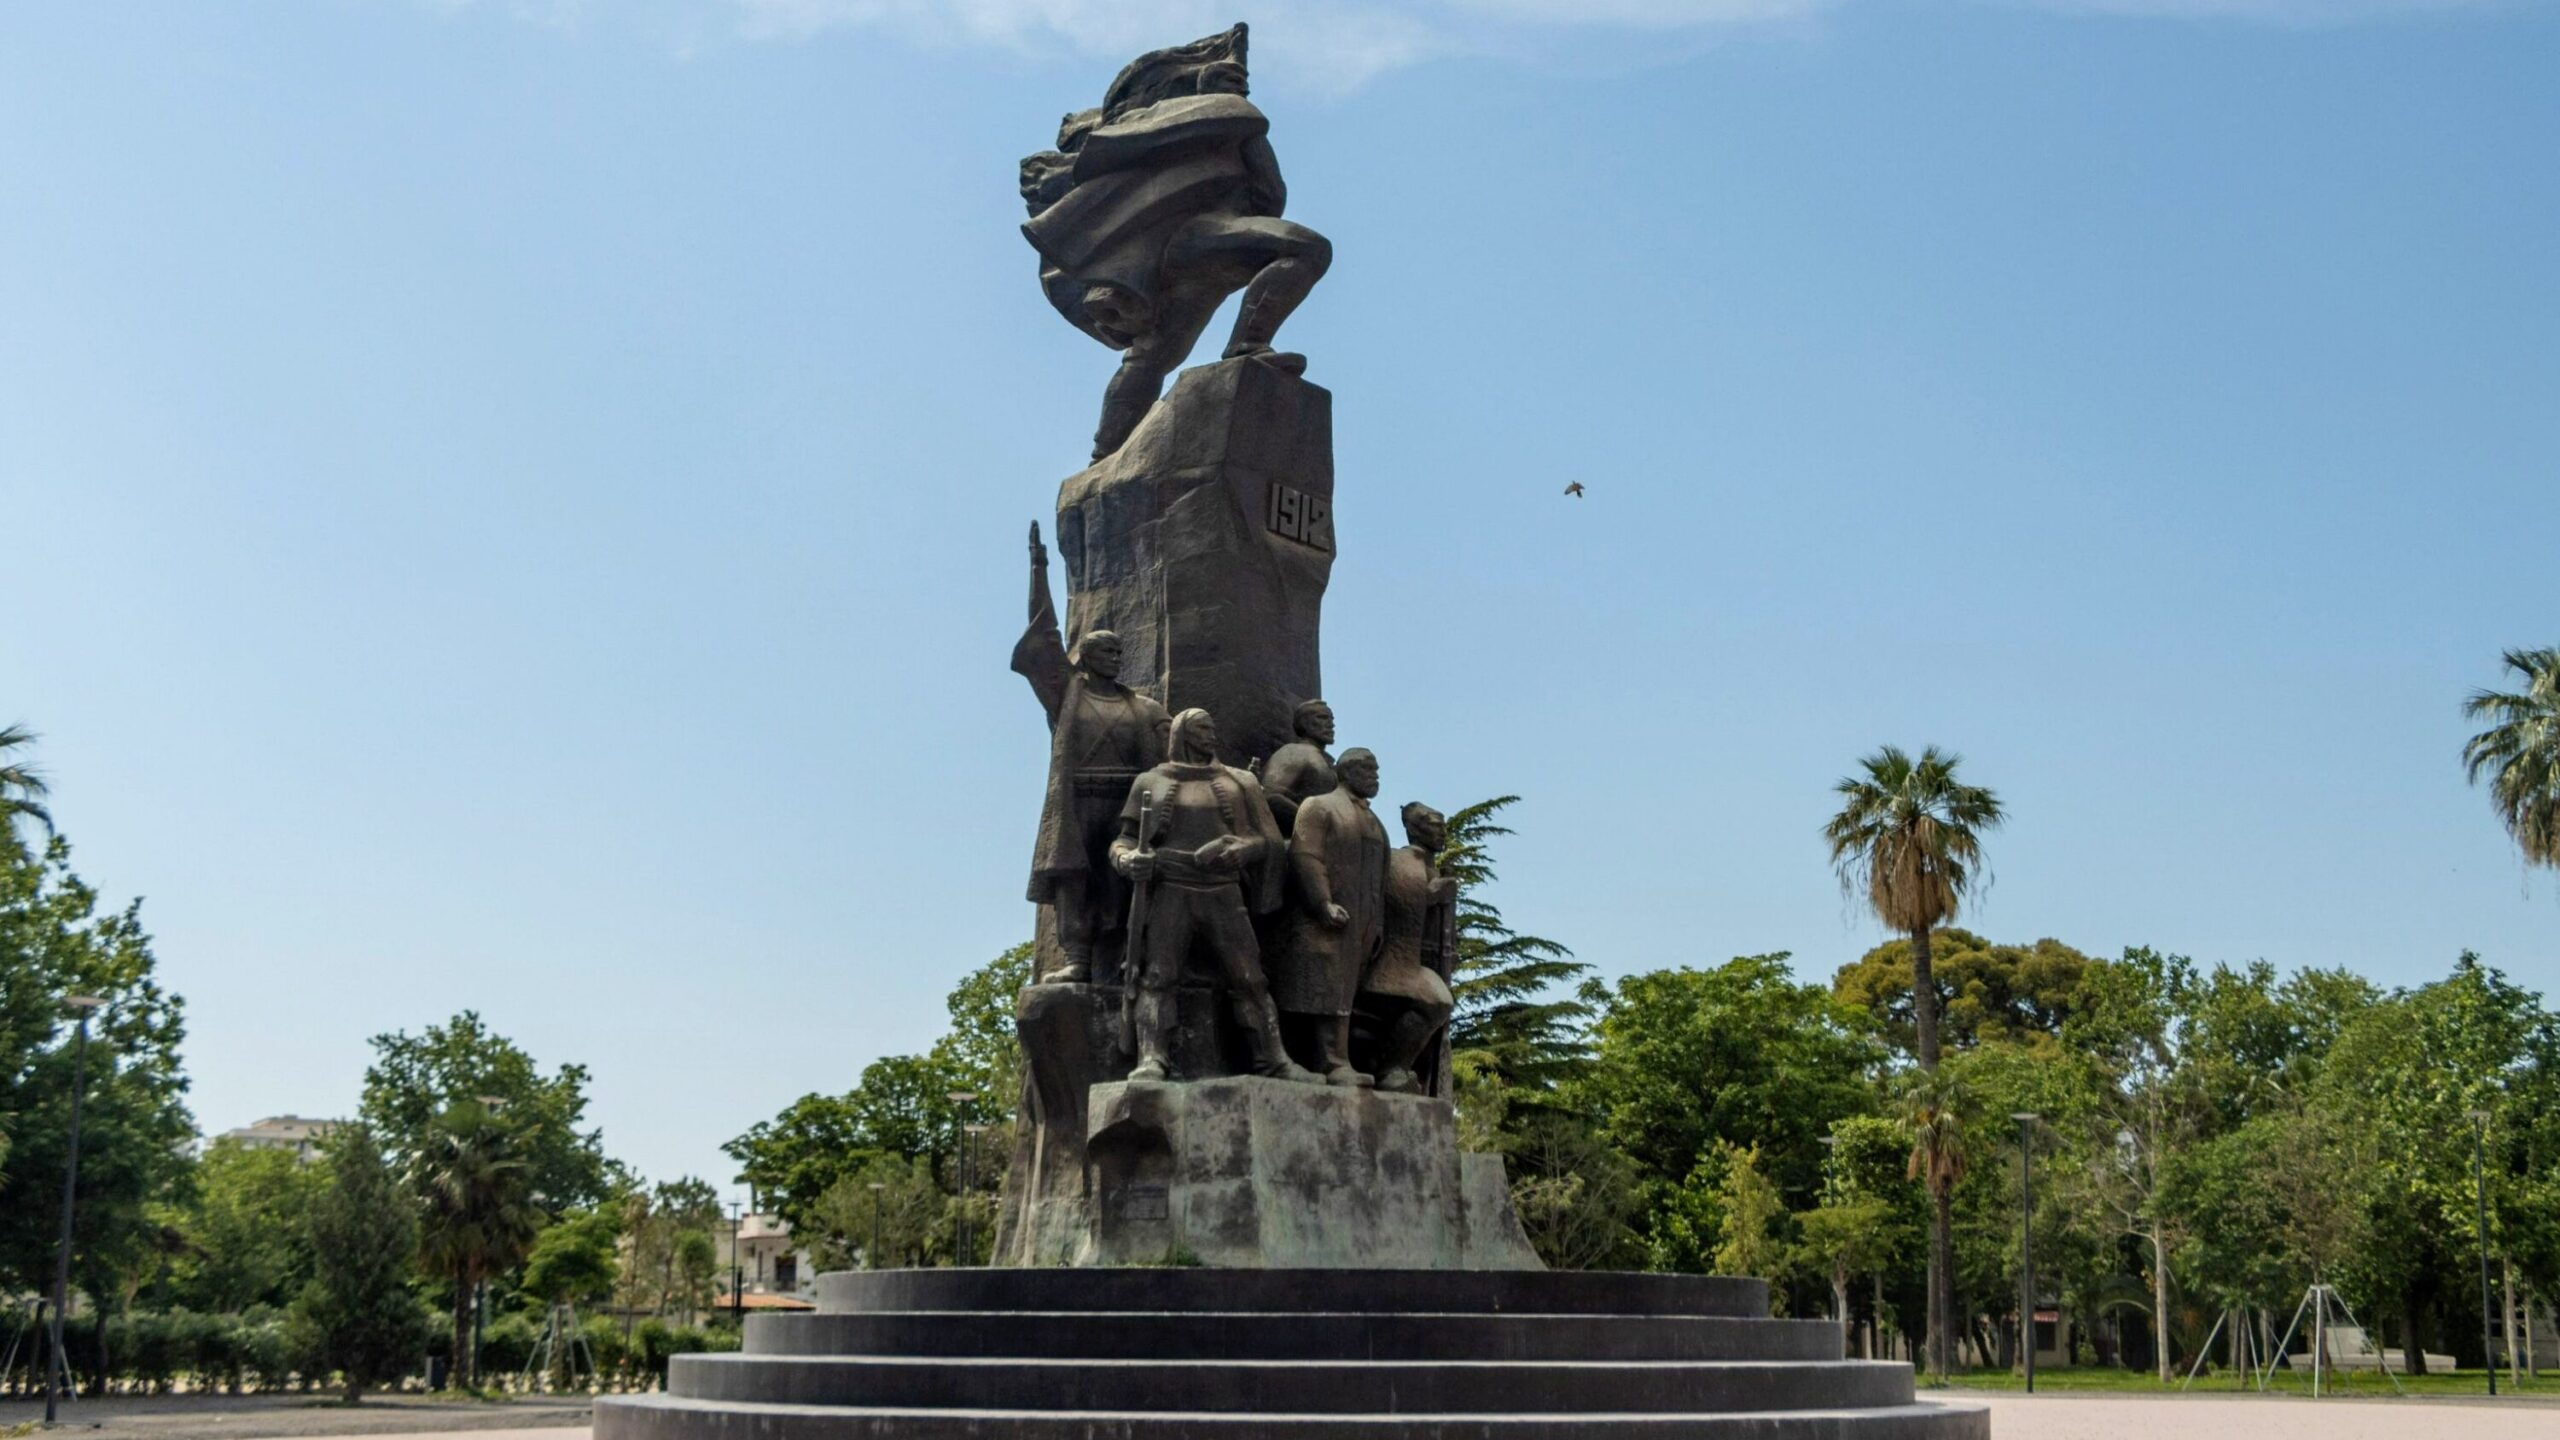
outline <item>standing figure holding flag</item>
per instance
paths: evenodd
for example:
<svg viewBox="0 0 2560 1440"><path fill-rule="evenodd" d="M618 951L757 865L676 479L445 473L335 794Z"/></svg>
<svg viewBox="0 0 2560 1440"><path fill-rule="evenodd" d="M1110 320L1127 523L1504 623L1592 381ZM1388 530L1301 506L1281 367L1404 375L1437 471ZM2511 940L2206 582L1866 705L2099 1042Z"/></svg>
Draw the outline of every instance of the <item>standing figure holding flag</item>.
<svg viewBox="0 0 2560 1440"><path fill-rule="evenodd" d="M1060 633L1047 578L1047 557L1036 522L1030 532L1031 577L1028 625L1014 652L1012 668L1028 680L1045 709L1052 733L1050 766L1027 899L1053 908L1064 962L1039 978L1039 983L1088 983L1098 953L1107 954L1130 904L1127 887L1110 863L1109 848L1118 831L1118 808L1136 778L1163 760L1167 717L1163 705L1120 681L1124 650L1117 634L1099 629L1082 636L1071 656Z"/></svg>
<svg viewBox="0 0 2560 1440"><path fill-rule="evenodd" d="M1280 904L1286 849L1257 780L1216 760L1217 733L1208 711L1190 708L1171 719L1167 760L1138 778L1128 791L1110 856L1114 868L1137 886L1145 909L1129 918L1137 972L1124 980L1138 991L1130 1013L1136 1058L1132 1082L1171 1079L1171 1032L1178 1018L1175 990L1196 947L1207 949L1219 972L1231 1010L1247 1041L1256 1074L1319 1084L1322 1078L1295 1065L1285 1053L1251 918Z"/></svg>

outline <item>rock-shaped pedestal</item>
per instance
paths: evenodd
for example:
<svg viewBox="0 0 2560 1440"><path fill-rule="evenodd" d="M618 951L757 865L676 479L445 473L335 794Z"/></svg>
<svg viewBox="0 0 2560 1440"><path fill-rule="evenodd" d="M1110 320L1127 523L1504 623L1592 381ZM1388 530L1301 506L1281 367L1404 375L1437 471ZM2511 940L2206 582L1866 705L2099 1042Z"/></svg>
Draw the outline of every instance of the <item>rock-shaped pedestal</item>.
<svg viewBox="0 0 2560 1440"><path fill-rule="evenodd" d="M1540 1265L1513 1212L1501 1157L1460 1151L1450 1104L1434 1097L1302 1084L1229 1073L1242 1064L1208 986L1183 986L1173 1048L1177 1073L1228 1078L1133 1084L1119 1079L1129 1060L1118 1044L1118 990L1052 984L1023 990L1016 1011L1028 1061L1024 1112L999 1219L995 1259L1014 1266L1193 1264L1240 1268L1535 1269Z"/></svg>
<svg viewBox="0 0 2560 1440"><path fill-rule="evenodd" d="M1540 1269L1511 1207L1499 1157L1460 1154L1450 1105L1437 1099L1245 1076L1191 1083L1113 1083L1093 1086L1089 1096L1086 1198L1092 1221L1083 1252L1057 1257L1078 1264L1122 1265L1173 1262L1244 1268Z"/></svg>
<svg viewBox="0 0 2560 1440"><path fill-rule="evenodd" d="M1058 499L1057 539L1068 577L1067 636L1108 628L1123 637L1130 679L1174 710L1207 708L1218 722L1224 761L1240 766L1269 755L1292 738L1291 713L1299 702L1321 695L1318 617L1335 553L1330 393L1264 360L1243 358L1184 371L1120 450L1064 481Z"/></svg>

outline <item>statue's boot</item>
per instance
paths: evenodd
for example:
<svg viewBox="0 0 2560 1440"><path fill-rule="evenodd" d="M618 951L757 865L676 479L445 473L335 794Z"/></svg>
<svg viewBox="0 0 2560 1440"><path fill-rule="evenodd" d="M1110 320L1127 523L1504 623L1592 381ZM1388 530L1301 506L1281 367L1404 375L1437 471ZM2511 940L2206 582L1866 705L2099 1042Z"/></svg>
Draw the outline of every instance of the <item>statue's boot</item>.
<svg viewBox="0 0 2560 1440"><path fill-rule="evenodd" d="M1263 267L1246 288L1231 339L1223 354L1228 358L1269 353L1278 328L1306 297L1325 270L1325 265L1312 257L1300 256L1277 260ZM1304 370L1304 357L1274 355L1271 359L1294 374Z"/></svg>
<svg viewBox="0 0 2560 1440"><path fill-rule="evenodd" d="M1319 1058L1327 1084L1342 1087L1369 1087L1374 1083L1371 1077L1356 1069L1349 1060L1349 1016L1343 1015L1318 1026L1320 1053Z"/></svg>
<svg viewBox="0 0 2560 1440"><path fill-rule="evenodd" d="M1233 1003L1235 1016L1247 1035L1257 1075L1302 1083L1325 1084L1325 1077L1298 1065L1287 1054L1280 1031L1277 1008L1267 992L1236 997Z"/></svg>
<svg viewBox="0 0 2560 1440"><path fill-rule="evenodd" d="M1080 945L1069 942L1061 942L1066 957L1063 963L1040 978L1039 984L1081 984L1089 982L1091 973L1090 945Z"/></svg>
<svg viewBox="0 0 2560 1440"><path fill-rule="evenodd" d="M1164 1081L1170 1077L1169 1036L1176 1017L1175 997L1166 989L1142 988L1136 1001L1134 1020L1139 1060L1127 1077L1132 1082Z"/></svg>
<svg viewBox="0 0 2560 1440"><path fill-rule="evenodd" d="M1423 1013L1409 1010L1399 1015L1391 1028L1383 1049L1381 1074L1378 1083L1379 1089L1414 1094L1422 1088L1414 1068L1422 1052L1439 1029L1439 1025Z"/></svg>
<svg viewBox="0 0 2560 1440"><path fill-rule="evenodd" d="M1154 404L1161 390L1161 378L1130 376L1124 372L1117 374L1106 392L1092 455L1097 461L1117 452Z"/></svg>

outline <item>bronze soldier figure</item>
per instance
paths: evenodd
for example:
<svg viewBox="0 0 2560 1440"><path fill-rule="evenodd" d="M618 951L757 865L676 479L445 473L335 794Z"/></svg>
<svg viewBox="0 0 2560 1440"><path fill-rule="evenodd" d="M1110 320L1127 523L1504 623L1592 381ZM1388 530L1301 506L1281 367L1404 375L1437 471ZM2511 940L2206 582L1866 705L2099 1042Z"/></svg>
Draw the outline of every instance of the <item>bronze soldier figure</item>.
<svg viewBox="0 0 2560 1440"><path fill-rule="evenodd" d="M1163 761L1167 718L1163 705L1119 682L1124 657L1118 636L1102 629L1084 635L1070 658L1060 635L1046 576L1046 555L1036 522L1032 528L1030 622L1014 653L1012 668L1026 677L1045 708L1052 730L1051 762L1027 898L1053 906L1064 961L1039 983L1083 983L1092 979L1096 953L1108 955L1129 906L1128 888L1110 863L1109 848L1118 831L1118 807L1139 775Z"/></svg>
<svg viewBox="0 0 2560 1440"><path fill-rule="evenodd" d="M1321 699L1311 699L1297 706L1291 718L1295 739L1272 754L1259 773L1275 817L1285 835L1292 832L1300 803L1334 789L1337 784L1336 763L1328 751L1336 736L1335 717L1329 705Z"/></svg>
<svg viewBox="0 0 2560 1440"><path fill-rule="evenodd" d="M1356 748L1345 752L1336 766L1340 785L1301 804L1289 846L1296 903L1287 915L1272 966L1274 996L1301 1042L1307 1063L1334 1085L1369 1085L1372 1079L1352 1066L1349 1051L1349 1019L1360 978L1381 943L1388 840L1369 803L1379 791L1379 768L1372 752Z"/></svg>
<svg viewBox="0 0 2560 1440"><path fill-rule="evenodd" d="M1361 1009L1379 1016L1386 1026L1378 1055L1377 1088L1391 1092L1439 1091L1443 1085L1438 1049L1454 1005L1451 984L1456 948L1456 881L1438 875L1436 861L1448 838L1445 816L1418 801L1404 806L1401 815L1409 843L1388 856L1384 890L1384 941L1361 989Z"/></svg>
<svg viewBox="0 0 2560 1440"><path fill-rule="evenodd" d="M1146 912L1129 920L1132 932L1142 932L1136 973L1125 982L1137 985L1133 1025L1137 1061L1129 1080L1159 1081L1170 1077L1170 1030L1177 1019L1174 989L1195 946L1206 946L1218 965L1234 1016L1246 1035L1257 1074L1312 1083L1320 1078L1292 1064L1284 1048L1251 917L1280 903L1284 848L1258 783L1249 774L1217 762L1215 726L1207 711L1191 708L1172 718L1168 758L1130 785L1109 856L1120 875L1145 883Z"/></svg>

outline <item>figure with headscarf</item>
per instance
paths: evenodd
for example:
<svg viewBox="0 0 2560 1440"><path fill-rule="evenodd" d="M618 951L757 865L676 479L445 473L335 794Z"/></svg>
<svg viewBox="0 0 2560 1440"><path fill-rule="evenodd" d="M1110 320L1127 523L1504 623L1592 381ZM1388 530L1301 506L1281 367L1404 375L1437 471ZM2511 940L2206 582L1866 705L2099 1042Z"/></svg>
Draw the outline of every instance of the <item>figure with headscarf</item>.
<svg viewBox="0 0 2560 1440"><path fill-rule="evenodd" d="M1055 148L1024 159L1019 186L1031 218L1022 229L1040 256L1043 292L1066 320L1125 356L1107 388L1092 456L1098 460L1120 449L1228 295L1245 291L1225 357L1254 356L1296 375L1305 358L1273 352L1275 333L1330 265L1331 247L1323 235L1281 217L1287 194L1267 135L1268 119L1247 98L1247 29L1240 24L1218 35L1140 56L1116 76L1101 107L1065 116Z"/></svg>
<svg viewBox="0 0 2560 1440"><path fill-rule="evenodd" d="M1456 881L1439 874L1437 859L1447 842L1447 821L1439 811L1415 801L1402 807L1401 819L1409 843L1389 854L1383 891L1384 929L1382 946L1361 986L1360 1009L1378 1016L1384 1028L1377 1052L1377 1089L1409 1093L1431 1091L1439 1084L1446 1026L1453 1009L1452 976L1457 956Z"/></svg>
<svg viewBox="0 0 2560 1440"><path fill-rule="evenodd" d="M1167 758L1130 786L1110 853L1114 868L1139 887L1129 923L1134 940L1133 1046L1137 1057L1130 1081L1170 1079L1170 1035L1177 1018L1175 990L1194 951L1206 949L1218 969L1233 1015L1246 1036L1257 1074L1293 1080L1319 1081L1287 1057L1251 917L1279 905L1286 851L1257 780L1216 760L1217 731L1207 710L1185 709L1171 720Z"/></svg>
<svg viewBox="0 0 2560 1440"><path fill-rule="evenodd" d="M1291 904L1285 912L1270 967L1273 992L1304 1062L1336 1086L1366 1086L1372 1079L1352 1066L1349 1049L1349 1021L1359 980L1381 943L1388 845L1385 831L1370 807L1381 783L1376 757L1366 749L1346 750L1335 767L1339 784L1301 804L1289 843Z"/></svg>
<svg viewBox="0 0 2560 1440"><path fill-rule="evenodd" d="M1116 633L1099 629L1085 634L1070 654L1064 643L1051 600L1044 549L1036 522L1031 529L1030 621L1014 652L1012 668L1026 677L1046 710L1052 733L1051 761L1027 898L1053 907L1063 963L1040 978L1040 983L1084 983L1092 979L1097 956L1111 956L1129 905L1129 889L1109 860L1109 848L1118 831L1118 807L1137 778L1163 760L1167 714L1160 703L1120 682L1124 648Z"/></svg>

